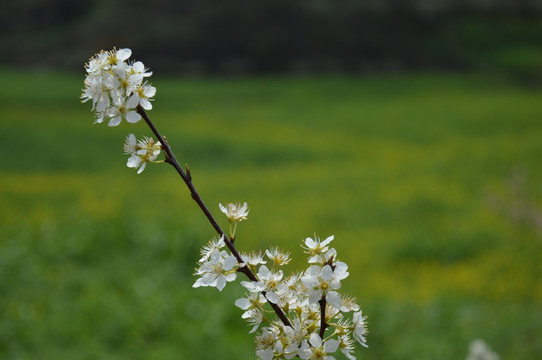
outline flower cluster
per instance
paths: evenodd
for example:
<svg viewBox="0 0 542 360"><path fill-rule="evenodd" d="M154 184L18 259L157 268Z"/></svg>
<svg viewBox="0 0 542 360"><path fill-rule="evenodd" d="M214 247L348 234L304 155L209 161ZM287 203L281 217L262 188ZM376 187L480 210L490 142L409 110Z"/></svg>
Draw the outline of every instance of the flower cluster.
<svg viewBox="0 0 542 360"><path fill-rule="evenodd" d="M138 122L141 118L136 109L139 105L146 110L152 109L151 98L156 94L156 88L143 81L146 77L152 76L152 72L148 72L143 63L139 61L129 63L125 62L131 55L131 49L119 49L121 50L102 51L94 56L85 66L87 76L84 82L85 87L81 96L84 102L92 100L93 104L92 109L95 113L97 123L101 123L105 120L109 120L108 126L117 126L123 119L131 123Z"/></svg>
<svg viewBox="0 0 542 360"><path fill-rule="evenodd" d="M214 286L222 290L227 281L234 281L235 272L247 266L255 275L257 281L241 281L241 285L247 290L245 296L236 300L235 305L244 311L242 317L251 328L250 333L260 331L256 336L256 355L263 360L289 359L293 358L334 360L333 354L339 350L350 360L356 359L353 353L356 341L366 348L367 322L355 299L339 293L341 282L349 276L348 267L345 263L338 260L336 250L329 245L335 237L331 236L323 240L315 236L304 240L303 247L308 257L308 267L303 273L294 273L286 277L281 267L290 262L290 254L274 248L259 253L241 254L242 263L238 263L235 258L224 249L224 238L213 240L201 250L202 257L195 275L201 276L193 286ZM278 307L284 314L287 322L272 316L268 306ZM229 219L228 207L220 206Z"/></svg>
<svg viewBox="0 0 542 360"><path fill-rule="evenodd" d="M139 61L127 62L132 50L125 48L120 50L102 51L91 58L85 66L87 74L84 82L85 87L81 96L83 103L92 100L92 109L95 115L95 123L101 123L108 119L108 126L118 126L123 119L130 123L135 123L141 120L141 115L138 111L138 107L147 110L153 109L151 101L157 89L144 80L153 74ZM146 137L138 142L134 135L130 134L127 138L124 147L125 154L131 155L127 162L128 167L138 169L138 174L144 170L148 162L161 162L156 160L162 149L161 143Z"/></svg>

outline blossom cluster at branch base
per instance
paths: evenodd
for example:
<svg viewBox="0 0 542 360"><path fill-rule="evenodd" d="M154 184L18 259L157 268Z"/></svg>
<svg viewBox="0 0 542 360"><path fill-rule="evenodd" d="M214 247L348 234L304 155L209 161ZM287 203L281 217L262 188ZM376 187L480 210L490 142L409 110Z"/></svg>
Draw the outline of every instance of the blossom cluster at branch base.
<svg viewBox="0 0 542 360"><path fill-rule="evenodd" d="M367 322L355 298L340 293L341 282L349 276L347 264L338 260L337 251L329 245L334 239L333 235L323 240L315 236L304 240L303 247L308 257L308 268L302 272L285 275L281 267L290 262L290 254L273 247L263 252L241 253L242 263L238 263L235 257L225 250L224 236L218 240L214 239L202 248L200 260L195 275L199 276L193 287L210 286L222 290L228 282L235 280L235 273L247 266L255 276L257 281L241 281L241 285L247 290L245 296L236 300L235 305L243 311L241 316L250 326L249 333L255 333L256 355L263 360L290 359L292 358L334 360L333 354L340 350L349 360L355 360L354 349L356 342L366 348ZM269 309L270 305L277 307L285 314L289 324L280 318L277 313ZM227 209L221 205L220 209Z"/></svg>

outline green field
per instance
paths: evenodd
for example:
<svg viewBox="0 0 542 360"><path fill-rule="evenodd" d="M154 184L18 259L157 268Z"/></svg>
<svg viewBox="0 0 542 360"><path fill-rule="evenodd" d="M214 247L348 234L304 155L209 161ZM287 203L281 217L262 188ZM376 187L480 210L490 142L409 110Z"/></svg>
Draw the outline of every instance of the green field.
<svg viewBox="0 0 542 360"><path fill-rule="evenodd" d="M350 267L351 276L342 283L345 291L357 297L369 319L369 349L357 350L358 359L464 359L471 339L482 338L504 359L539 359L542 355L542 236L534 224L542 195L542 89L527 88L485 75L420 74L343 77L338 76L228 79L154 78L157 94L150 116L165 135L181 163L189 163L196 187L215 215L219 215L218 202L247 201L251 209L248 221L239 225L237 245L241 249L261 249L276 245L293 253L292 271L305 266L300 241L315 233L323 237L334 234L337 253ZM143 122L111 128L94 124L89 105L78 102L84 75L2 69L0 95L1 114L0 217L0 359L254 359L252 337L233 302L245 292L237 281L219 294L215 289L193 289L193 270L202 244L215 234L169 165L150 165L140 176L126 167L122 146L126 134L151 135ZM516 208L527 209L518 218Z"/></svg>

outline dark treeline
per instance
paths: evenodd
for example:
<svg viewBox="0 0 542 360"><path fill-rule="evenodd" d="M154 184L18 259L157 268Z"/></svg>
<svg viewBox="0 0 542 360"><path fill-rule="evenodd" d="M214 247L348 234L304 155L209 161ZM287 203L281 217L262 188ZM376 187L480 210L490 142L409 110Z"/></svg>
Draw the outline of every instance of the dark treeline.
<svg viewBox="0 0 542 360"><path fill-rule="evenodd" d="M23 66L79 68L88 57L99 50L115 47L132 47L137 58L163 72L229 74L262 73L363 72L424 68L467 69L477 68L496 69L526 75L541 70L542 48L542 0L423 0L413 1L391 0L260 0L256 1L238 0L159 0L147 1L137 0L101 1L79 0L9 0L0 4L0 63Z"/></svg>

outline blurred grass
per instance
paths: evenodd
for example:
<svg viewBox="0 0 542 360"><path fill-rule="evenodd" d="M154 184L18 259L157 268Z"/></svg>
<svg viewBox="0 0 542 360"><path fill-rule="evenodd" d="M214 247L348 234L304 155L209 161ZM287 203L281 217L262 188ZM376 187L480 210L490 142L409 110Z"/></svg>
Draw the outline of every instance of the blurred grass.
<svg viewBox="0 0 542 360"><path fill-rule="evenodd" d="M537 359L542 353L542 344L536 340L542 330L541 239L534 229L511 221L492 208L488 196L506 194L505 179L519 166L540 184L542 92L480 75L416 74L349 77L212 79L155 78L158 91L151 117L165 134L181 162L190 164L196 186L213 212L218 216L218 202L247 201L252 209L248 221L239 227L239 248L254 249L277 245L292 252L295 262L291 269L304 266L299 241L315 232L323 237L335 233L338 254L351 267L351 276L344 283L345 290L357 297L370 318L369 349L357 351L360 359L462 359L473 338L485 339L504 358ZM0 241L0 359L165 359L174 358L225 359L254 358L252 339L232 302L244 292L239 285L229 285L222 295L211 289L192 289L192 273L200 246L214 234L170 167L153 165L140 175L125 167L122 145L126 134L150 135L143 123L113 128L93 124L89 104L78 104L83 75L2 69L1 106L0 224L3 234Z"/></svg>

